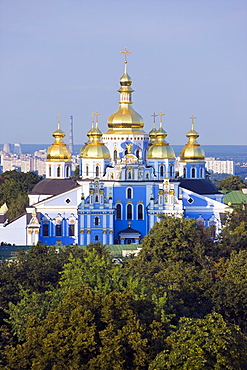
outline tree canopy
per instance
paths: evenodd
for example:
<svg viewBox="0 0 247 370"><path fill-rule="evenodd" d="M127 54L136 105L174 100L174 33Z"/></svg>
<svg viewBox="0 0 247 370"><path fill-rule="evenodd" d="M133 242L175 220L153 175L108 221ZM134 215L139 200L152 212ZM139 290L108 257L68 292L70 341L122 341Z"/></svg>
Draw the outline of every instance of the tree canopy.
<svg viewBox="0 0 247 370"><path fill-rule="evenodd" d="M6 202L9 210L9 219L12 219L16 217L25 212L25 210L28 205L28 194L33 188L42 178L36 174L32 172L25 173L23 172L17 172L16 170L4 172L0 177L2 181L0 181L0 205Z"/></svg>
<svg viewBox="0 0 247 370"><path fill-rule="evenodd" d="M245 240L246 211L236 208L229 218L221 238L216 241L212 240L210 230L192 220L165 216L153 228L143 241L139 255L126 258L119 265L113 262L107 248L98 243L90 245L84 250L76 246L62 247L58 252L55 248L44 246L39 243L28 251L19 253L16 261L1 261L0 266L0 301L1 311L0 342L0 367L17 370L34 369L141 369L145 370L164 369L233 369L246 370L247 334L246 320L247 304L246 294L247 284L247 250Z"/></svg>
<svg viewBox="0 0 247 370"><path fill-rule="evenodd" d="M228 176L224 178L221 180L216 180L216 185L219 190L225 190L229 191L236 190L240 190L247 187L247 182L243 180L240 176L234 175L232 176Z"/></svg>

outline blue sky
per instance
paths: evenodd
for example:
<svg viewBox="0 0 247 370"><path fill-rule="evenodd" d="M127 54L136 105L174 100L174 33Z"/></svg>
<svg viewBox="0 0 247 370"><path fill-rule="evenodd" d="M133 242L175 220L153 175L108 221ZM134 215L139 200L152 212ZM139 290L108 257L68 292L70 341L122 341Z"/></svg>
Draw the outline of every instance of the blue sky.
<svg viewBox="0 0 247 370"><path fill-rule="evenodd" d="M171 144L183 144L188 141L185 136L191 126L190 115L196 116L195 127L200 134L199 143L204 144L247 144L247 0L156 0L150 1L128 0L122 1L114 0L0 0L0 143L52 143L51 133L56 129L58 113L62 116L61 127L67 135L64 141L69 142L69 116L74 116L74 143L83 144L87 139L86 133L91 127L91 112L99 111L99 128L104 132L107 128L107 119L118 107L119 97L118 93L119 79L123 72L123 56L119 53L126 45L132 53L128 59L128 71L133 80L133 107L144 119L146 132L151 130L153 112L165 112L164 127L168 134L167 141Z"/></svg>

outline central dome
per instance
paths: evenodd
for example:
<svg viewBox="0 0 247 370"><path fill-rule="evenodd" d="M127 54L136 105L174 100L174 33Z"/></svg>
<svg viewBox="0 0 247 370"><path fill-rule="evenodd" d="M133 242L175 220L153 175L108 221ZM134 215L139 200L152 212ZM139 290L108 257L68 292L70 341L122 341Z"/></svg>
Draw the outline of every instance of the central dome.
<svg viewBox="0 0 247 370"><path fill-rule="evenodd" d="M108 118L108 128L107 134L120 133L126 134L131 133L146 133L143 131L144 123L143 119L132 107L132 99L131 95L134 91L131 86L132 82L131 78L127 72L127 62L125 62L125 68L124 73L120 79L120 84L121 86L119 90L120 94L120 102L118 110L114 113Z"/></svg>

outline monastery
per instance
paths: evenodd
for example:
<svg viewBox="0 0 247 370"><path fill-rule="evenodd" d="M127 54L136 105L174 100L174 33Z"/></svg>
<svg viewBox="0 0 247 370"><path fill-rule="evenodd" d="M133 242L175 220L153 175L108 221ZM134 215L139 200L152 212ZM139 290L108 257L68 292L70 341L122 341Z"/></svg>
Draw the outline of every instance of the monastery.
<svg viewBox="0 0 247 370"><path fill-rule="evenodd" d="M107 245L116 244L140 244L143 238L160 218L160 215L173 215L177 217L193 218L207 226L213 225L217 234L221 229L222 219L228 208L223 202L223 196L211 182L206 179L205 152L197 141L199 136L194 127L194 116L192 116L192 126L186 135L187 141L180 153L180 157L176 159L174 151L166 140L167 134L163 127L162 118L163 114L154 115L154 125L149 133L145 133L143 117L134 110L132 100L132 80L127 71L127 49L125 49L124 73L120 79L120 102L117 111L108 118L108 129L104 134L100 131L98 123L98 113L92 115L92 125L87 134L88 140L80 150L80 178L74 181L71 176L71 154L63 140L65 135L61 129L60 116L58 116L58 127L53 133L54 141L48 149L46 163L46 178L38 183L29 195L29 205L24 214L13 220L8 220L8 210L5 204L0 210L0 241L17 245L32 245L40 241L46 245L69 244L87 245L94 242L100 242ZM159 115L159 122L156 128L155 117Z"/></svg>

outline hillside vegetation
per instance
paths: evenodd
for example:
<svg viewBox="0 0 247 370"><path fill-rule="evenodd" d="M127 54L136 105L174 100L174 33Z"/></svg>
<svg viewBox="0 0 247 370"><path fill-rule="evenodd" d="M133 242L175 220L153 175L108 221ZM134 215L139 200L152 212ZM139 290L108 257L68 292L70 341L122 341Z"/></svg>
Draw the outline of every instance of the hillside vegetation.
<svg viewBox="0 0 247 370"><path fill-rule="evenodd" d="M113 263L106 248L99 244L90 245L86 250L69 246L57 252L54 248L37 244L26 253L20 252L16 261L2 261L0 272L0 292L1 322L0 341L1 365L3 369L23 370L28 369L87 369L91 370L100 369L145 369L149 370L160 369L211 369L246 369L247 359L246 317L247 309L247 210L236 209L230 217L220 239L216 242L211 239L211 230L196 224L194 220L186 220L182 218L165 217L151 229L150 234L144 238L141 251L138 256L126 258L120 265Z"/></svg>

